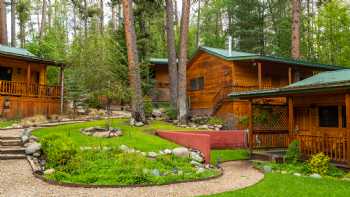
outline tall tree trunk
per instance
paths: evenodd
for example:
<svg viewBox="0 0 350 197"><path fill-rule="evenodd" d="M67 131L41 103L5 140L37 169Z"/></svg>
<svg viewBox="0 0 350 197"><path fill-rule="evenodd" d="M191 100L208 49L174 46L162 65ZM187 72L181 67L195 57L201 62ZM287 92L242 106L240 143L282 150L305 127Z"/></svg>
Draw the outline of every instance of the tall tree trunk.
<svg viewBox="0 0 350 197"><path fill-rule="evenodd" d="M142 91L141 86L141 80L139 64L137 49L136 42L136 35L134 25L134 19L132 7L132 0L122 0L123 7L124 23L125 34L127 49L128 58L129 76L129 80L132 96L131 102L132 108L132 117L137 121L146 122L144 111Z"/></svg>
<svg viewBox="0 0 350 197"><path fill-rule="evenodd" d="M100 16L100 26L99 28L102 35L104 31L104 7L103 0L100 0L100 11L101 9Z"/></svg>
<svg viewBox="0 0 350 197"><path fill-rule="evenodd" d="M198 5L197 18L197 22L196 26L197 24L196 39L196 45L197 49L199 47L200 27L200 20L201 14L200 16L201 12L200 13L201 9L201 0L198 0Z"/></svg>
<svg viewBox="0 0 350 197"><path fill-rule="evenodd" d="M12 47L16 47L16 2L17 4L16 0L11 0L11 45Z"/></svg>
<svg viewBox="0 0 350 197"><path fill-rule="evenodd" d="M176 26L178 26L179 21L178 16L177 4L177 0L174 0L174 7L175 21Z"/></svg>
<svg viewBox="0 0 350 197"><path fill-rule="evenodd" d="M42 10L41 17L41 23L39 35L40 40L41 40L44 34L45 30L46 23L47 7L47 1L45 0L43 0Z"/></svg>
<svg viewBox="0 0 350 197"><path fill-rule="evenodd" d="M292 0L292 44L291 42L292 46L291 52L292 58L297 59L301 58L300 57L300 16L301 4L300 0Z"/></svg>
<svg viewBox="0 0 350 197"><path fill-rule="evenodd" d="M84 6L83 4L84 12L83 16L84 26L84 35L85 39L87 38L88 24L88 20L87 5L87 0L84 0Z"/></svg>
<svg viewBox="0 0 350 197"><path fill-rule="evenodd" d="M170 89L171 103L177 110L177 100L178 82L177 77L178 79L178 72L176 56L175 36L174 29L174 17L173 0L166 0L166 24L167 42L168 62L168 66L170 82Z"/></svg>
<svg viewBox="0 0 350 197"><path fill-rule="evenodd" d="M47 13L48 17L47 20L48 18L48 28L51 28L52 18L52 11L51 0L47 0L48 2L48 9Z"/></svg>
<svg viewBox="0 0 350 197"><path fill-rule="evenodd" d="M6 11L6 7L5 0L0 0L0 44L8 45L7 34L7 28Z"/></svg>
<svg viewBox="0 0 350 197"><path fill-rule="evenodd" d="M117 23L116 19L117 21L116 10L116 5L112 4L111 7L112 20L111 18L112 22L111 20L112 24L112 29L114 33L117 29Z"/></svg>
<svg viewBox="0 0 350 197"><path fill-rule="evenodd" d="M187 54L188 36L189 26L190 4L190 0L183 0L182 3L182 14L181 18L180 37L180 47L179 58L178 79L179 83L178 88L178 120L183 124L187 122L187 102L186 93L187 95L186 88L186 76Z"/></svg>
<svg viewBox="0 0 350 197"><path fill-rule="evenodd" d="M21 48L24 48L25 44L25 24L22 23L18 26L20 26L20 42Z"/></svg>

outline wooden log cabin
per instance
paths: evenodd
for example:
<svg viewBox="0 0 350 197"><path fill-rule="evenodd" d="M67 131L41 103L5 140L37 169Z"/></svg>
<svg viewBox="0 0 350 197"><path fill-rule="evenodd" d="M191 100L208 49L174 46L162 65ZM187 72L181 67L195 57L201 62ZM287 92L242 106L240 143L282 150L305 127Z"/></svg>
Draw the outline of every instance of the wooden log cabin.
<svg viewBox="0 0 350 197"><path fill-rule="evenodd" d="M249 142L251 150L256 149L286 148L291 141L295 139L300 141L302 154L307 157L317 153L322 152L329 156L333 161L350 166L350 69L324 72L285 87L267 90L263 90L240 92L234 92L229 95L231 99L237 100L241 99L249 101L248 113L249 117ZM269 119L267 125L279 124L277 119L283 119L286 126L285 130L268 127L261 129L261 123L257 122L256 116L261 110L262 105L257 100L263 98L277 98L282 96L287 98L288 103L285 107L285 113L277 113L275 120ZM275 111L270 111L269 116L272 117ZM270 109L265 104L264 109Z"/></svg>
<svg viewBox="0 0 350 197"><path fill-rule="evenodd" d="M3 118L18 118L32 116L39 114L47 115L58 114L63 111L63 73L64 65L55 61L42 59L25 50L27 49L9 47L0 45L0 116ZM60 68L60 80L57 85L53 86L47 85L47 66L56 66Z"/></svg>
<svg viewBox="0 0 350 197"><path fill-rule="evenodd" d="M336 70L342 68L332 65L318 64L278 57L270 56L266 56L250 53L242 52L206 47L200 47L187 65L187 88L190 111L192 115L208 115L221 117L225 119L227 128L246 128L245 124L249 108L249 102L246 100L230 100L227 95L232 92L237 92L250 90L267 89L282 87L306 78L323 71ZM270 99L264 98L258 102L280 105L286 105L286 99L282 97Z"/></svg>
<svg viewBox="0 0 350 197"><path fill-rule="evenodd" d="M163 58L151 58L150 61L152 73L152 76L155 81L154 90L152 94L152 98L153 102L169 102L170 100L170 91L169 86L170 82L168 70L168 60Z"/></svg>

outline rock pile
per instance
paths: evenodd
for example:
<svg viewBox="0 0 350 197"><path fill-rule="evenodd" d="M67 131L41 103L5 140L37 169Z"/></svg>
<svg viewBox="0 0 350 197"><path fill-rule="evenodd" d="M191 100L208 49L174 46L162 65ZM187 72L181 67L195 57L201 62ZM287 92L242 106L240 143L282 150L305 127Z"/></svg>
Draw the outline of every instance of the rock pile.
<svg viewBox="0 0 350 197"><path fill-rule="evenodd" d="M88 128L84 128L80 130L82 134L90 136L99 137L104 138L117 137L122 135L122 131L120 129L116 128L112 128L108 129L100 127L90 127Z"/></svg>

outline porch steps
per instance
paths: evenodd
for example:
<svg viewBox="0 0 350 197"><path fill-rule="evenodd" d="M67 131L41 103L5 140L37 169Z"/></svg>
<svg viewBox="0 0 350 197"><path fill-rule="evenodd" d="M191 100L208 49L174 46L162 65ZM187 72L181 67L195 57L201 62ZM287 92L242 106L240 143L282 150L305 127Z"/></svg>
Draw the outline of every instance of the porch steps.
<svg viewBox="0 0 350 197"><path fill-rule="evenodd" d="M25 159L26 157L26 155L24 154L0 154L0 160L5 160L20 159Z"/></svg>
<svg viewBox="0 0 350 197"><path fill-rule="evenodd" d="M0 160L20 159L24 159L26 158L25 151L25 147L23 147L23 144L20 138L21 137L10 135L0 135Z"/></svg>
<svg viewBox="0 0 350 197"><path fill-rule="evenodd" d="M0 140L0 146L22 146L23 144L21 140L19 139L7 139L5 140Z"/></svg>

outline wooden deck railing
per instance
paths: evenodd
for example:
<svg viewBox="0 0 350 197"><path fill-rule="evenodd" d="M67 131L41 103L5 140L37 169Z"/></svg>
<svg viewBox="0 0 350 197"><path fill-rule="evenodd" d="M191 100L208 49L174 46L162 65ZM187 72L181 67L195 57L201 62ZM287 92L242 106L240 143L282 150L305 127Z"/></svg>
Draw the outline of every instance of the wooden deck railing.
<svg viewBox="0 0 350 197"><path fill-rule="evenodd" d="M300 145L301 149L303 155L308 156L322 152L329 156L332 161L339 162L343 163L348 161L350 158L347 158L347 154L349 150L349 148L347 142L347 138L345 137L320 136L304 135L293 135L295 136L291 136L291 138L300 141Z"/></svg>
<svg viewBox="0 0 350 197"><path fill-rule="evenodd" d="M348 154L349 149L347 141L347 137L318 136L312 135L302 135L298 134L294 135L289 135L287 131L278 131L264 132L260 131L258 132L254 131L253 134L253 149L259 149L282 148L287 148L289 144L292 140L298 140L300 143L301 152L303 156L308 157L321 152L330 157L332 161L340 163L346 163L349 161Z"/></svg>
<svg viewBox="0 0 350 197"><path fill-rule="evenodd" d="M261 131L259 132L253 132L253 148L256 149L260 149L279 148L284 148L288 147L289 141L290 143L288 131Z"/></svg>
<svg viewBox="0 0 350 197"><path fill-rule="evenodd" d="M43 85L32 83L21 82L11 81L0 80L0 95L19 96L40 97L60 98L60 86L51 86Z"/></svg>

